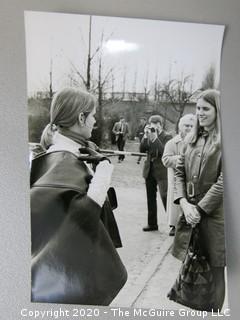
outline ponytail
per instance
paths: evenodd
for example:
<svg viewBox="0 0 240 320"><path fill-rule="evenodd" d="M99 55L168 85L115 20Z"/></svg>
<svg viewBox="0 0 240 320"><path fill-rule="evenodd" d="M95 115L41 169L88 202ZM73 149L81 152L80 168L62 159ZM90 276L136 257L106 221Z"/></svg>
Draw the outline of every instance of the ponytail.
<svg viewBox="0 0 240 320"><path fill-rule="evenodd" d="M54 133L56 130L55 125L49 123L44 129L41 136L40 143L43 149L46 150L53 144L53 139Z"/></svg>

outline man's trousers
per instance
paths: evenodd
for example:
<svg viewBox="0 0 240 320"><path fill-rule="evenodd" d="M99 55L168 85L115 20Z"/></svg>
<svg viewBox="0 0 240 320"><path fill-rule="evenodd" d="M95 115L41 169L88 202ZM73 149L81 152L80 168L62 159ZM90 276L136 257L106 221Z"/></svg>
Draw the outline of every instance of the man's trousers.
<svg viewBox="0 0 240 320"><path fill-rule="evenodd" d="M148 224L151 228L158 225L157 218L157 185L159 188L160 195L165 209L166 211L167 195L167 189L168 185L167 183L167 179L161 180L156 180L156 179L153 175L153 170L151 167L148 177L145 179L147 196L148 217Z"/></svg>

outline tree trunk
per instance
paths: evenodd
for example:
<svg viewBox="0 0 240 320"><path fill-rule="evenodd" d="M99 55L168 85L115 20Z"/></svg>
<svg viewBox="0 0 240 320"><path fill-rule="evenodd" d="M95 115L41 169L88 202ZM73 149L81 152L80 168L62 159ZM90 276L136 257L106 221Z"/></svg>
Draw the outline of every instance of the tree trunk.
<svg viewBox="0 0 240 320"><path fill-rule="evenodd" d="M185 105L182 105L180 109L180 110L176 124L176 125L175 129L178 134L178 128L179 122L181 118L183 115L185 107Z"/></svg>
<svg viewBox="0 0 240 320"><path fill-rule="evenodd" d="M91 34L92 20L92 16L90 16L89 25L89 46L88 50L87 67L87 75L86 88L89 92L91 85Z"/></svg>
<svg viewBox="0 0 240 320"><path fill-rule="evenodd" d="M99 128L98 133L99 137L99 142L100 146L102 144L103 130L103 121L102 108L102 104L103 98L102 100L103 92L102 75L102 60L100 56L99 65L98 83L98 126Z"/></svg>

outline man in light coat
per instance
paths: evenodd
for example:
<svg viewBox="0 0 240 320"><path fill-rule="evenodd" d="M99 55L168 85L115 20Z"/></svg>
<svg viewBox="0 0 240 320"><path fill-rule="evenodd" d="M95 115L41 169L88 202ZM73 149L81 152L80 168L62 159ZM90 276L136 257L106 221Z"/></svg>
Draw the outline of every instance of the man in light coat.
<svg viewBox="0 0 240 320"><path fill-rule="evenodd" d="M124 151L125 144L129 134L129 127L127 122L126 122L124 117L121 117L119 122L116 122L113 127L112 132L114 133L116 140L117 146L119 150L120 151ZM123 161L125 157L124 155L119 155L118 160L119 163Z"/></svg>

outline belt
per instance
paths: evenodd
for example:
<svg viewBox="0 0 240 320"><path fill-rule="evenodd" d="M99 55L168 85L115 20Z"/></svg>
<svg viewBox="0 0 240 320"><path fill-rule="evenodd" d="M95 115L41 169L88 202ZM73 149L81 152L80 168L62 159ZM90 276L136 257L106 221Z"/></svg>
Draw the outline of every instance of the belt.
<svg viewBox="0 0 240 320"><path fill-rule="evenodd" d="M203 198L206 193L207 192L199 192L198 184L195 181L195 183L192 181L188 181L190 182L187 182L186 188L188 200L193 203L195 203L199 201Z"/></svg>
<svg viewBox="0 0 240 320"><path fill-rule="evenodd" d="M191 181L189 182L187 182L187 194L189 198L190 196L190 198L195 196L195 184Z"/></svg>

